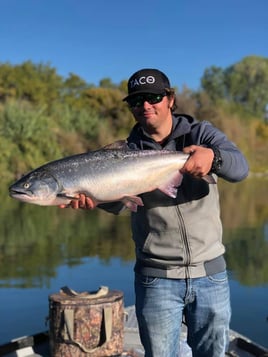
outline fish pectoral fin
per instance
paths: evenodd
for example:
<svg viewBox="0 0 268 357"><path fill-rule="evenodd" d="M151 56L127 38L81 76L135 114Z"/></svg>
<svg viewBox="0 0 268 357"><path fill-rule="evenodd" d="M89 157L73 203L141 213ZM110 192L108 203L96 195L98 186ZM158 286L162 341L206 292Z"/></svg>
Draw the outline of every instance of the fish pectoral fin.
<svg viewBox="0 0 268 357"><path fill-rule="evenodd" d="M138 206L142 206L144 205L142 199L140 197L136 196L124 196L121 201L122 201L127 208L128 208L133 212L137 212L137 208Z"/></svg>
<svg viewBox="0 0 268 357"><path fill-rule="evenodd" d="M66 193L62 192L63 193L59 193L58 192L57 197L62 198L66 198L72 200L77 200L80 198L78 197L72 196Z"/></svg>

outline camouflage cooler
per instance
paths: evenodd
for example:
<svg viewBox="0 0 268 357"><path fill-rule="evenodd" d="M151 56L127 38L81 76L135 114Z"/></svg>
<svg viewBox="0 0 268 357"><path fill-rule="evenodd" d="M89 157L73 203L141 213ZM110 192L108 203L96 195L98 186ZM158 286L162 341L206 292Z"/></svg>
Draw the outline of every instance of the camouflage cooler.
<svg viewBox="0 0 268 357"><path fill-rule="evenodd" d="M101 287L98 292L92 293L85 292L78 293L64 286L59 293L49 295L49 325L50 349L53 357L82 357L86 356L91 357L120 356L123 350L124 312L123 297L123 293L119 291L111 291L106 287Z"/></svg>

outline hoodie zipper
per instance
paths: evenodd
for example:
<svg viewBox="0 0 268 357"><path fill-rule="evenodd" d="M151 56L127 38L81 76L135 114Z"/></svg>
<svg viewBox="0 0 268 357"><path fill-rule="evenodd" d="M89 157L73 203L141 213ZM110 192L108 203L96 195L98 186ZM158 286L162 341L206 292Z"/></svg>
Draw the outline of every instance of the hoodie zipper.
<svg viewBox="0 0 268 357"><path fill-rule="evenodd" d="M181 233L182 241L185 253L185 262L186 278L188 278L190 274L189 275L189 270L188 266L190 265L191 261L191 254L190 247L188 242L187 233L185 226L184 220L180 210L178 206L176 206L177 213L179 222L181 229Z"/></svg>

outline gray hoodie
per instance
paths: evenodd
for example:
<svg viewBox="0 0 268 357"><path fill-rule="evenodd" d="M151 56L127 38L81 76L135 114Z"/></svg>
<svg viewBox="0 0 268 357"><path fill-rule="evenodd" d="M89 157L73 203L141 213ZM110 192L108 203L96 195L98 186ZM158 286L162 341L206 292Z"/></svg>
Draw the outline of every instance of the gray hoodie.
<svg viewBox="0 0 268 357"><path fill-rule="evenodd" d="M144 205L138 208L137 212L131 214L131 221L132 233L136 249L136 260L135 271L147 275L158 277L176 278L201 277L225 270L225 261L223 256L225 249L222 243L222 226L220 216L220 210L218 189L216 184L209 184L203 180L197 179L185 174L176 198L170 198L158 190L141 195ZM173 115L173 127L172 132L163 145L158 144L148 135L139 124L135 125L128 138L128 144L130 148L141 149L151 149L160 150L165 149L182 151L185 146L194 145L201 145L206 147L217 148L223 161L217 172L212 172L216 182L219 177L231 182L239 182L248 175L248 165L246 159L234 144L228 140L224 134L210 123L206 121L199 122L188 115ZM115 213L119 211L108 209Z"/></svg>

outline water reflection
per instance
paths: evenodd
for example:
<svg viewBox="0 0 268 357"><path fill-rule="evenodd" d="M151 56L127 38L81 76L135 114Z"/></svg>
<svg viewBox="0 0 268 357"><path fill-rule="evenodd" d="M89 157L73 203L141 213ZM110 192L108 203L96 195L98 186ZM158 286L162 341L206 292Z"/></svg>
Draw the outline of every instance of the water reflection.
<svg viewBox="0 0 268 357"><path fill-rule="evenodd" d="M0 258L1 262L0 277L1 286L37 287L48 286L50 278L54 277L57 267L64 264L71 266L79 264L83 257L92 257L97 256L105 263L113 257L118 257L125 261L130 261L134 259L134 249L132 240L130 239L129 214L116 216L97 210L91 212L85 211L61 210L56 207L42 207L21 203L8 198L2 206L6 208L0 212L1 217L0 236ZM221 196L222 217L224 224L224 242L227 248L226 256L229 268L234 272L236 278L242 284L253 286L260 285L268 282L268 254L267 231L268 209L266 196L267 190L267 180L248 180L239 184L220 184Z"/></svg>
<svg viewBox="0 0 268 357"><path fill-rule="evenodd" d="M249 179L239 184L235 184L221 183L221 202L222 218L224 226L224 234L223 238L226 248L226 256L228 267L232 272L234 277L241 284L249 286L260 286L268 283L268 245L266 232L267 228L268 212L267 197L268 179Z"/></svg>
<svg viewBox="0 0 268 357"><path fill-rule="evenodd" d="M9 213L1 219L3 223L0 228L0 257L1 261L0 276L0 286L13 286L25 288L48 286L50 278L54 277L58 266L62 265L73 266L80 264L83 257L91 257L98 256L104 264L113 257L119 257L124 261L134 260L134 251L129 230L128 217L123 216L117 217L98 211L91 212L67 210L61 210L56 207L41 207L14 202L10 205Z"/></svg>
<svg viewBox="0 0 268 357"><path fill-rule="evenodd" d="M134 246L130 237L129 212L116 217L100 210L90 211L76 211L69 209L62 210L56 207L42 207L21 203L7 197L6 193L2 193L0 216L0 290L2 306L13 311L15 306L12 302L16 297L21 301L25 301L25 306L18 306L14 318L16 322L11 324L13 331L15 325L21 329L14 332L24 331L27 318L21 317L21 323L18 323L18 313L26 315L35 303L34 299L42 300L42 311L39 309L39 316L45 316L47 305L47 293L58 289L64 278L60 274L62 270L70 272L81 270L78 278L65 278L82 288L88 285L91 278L92 289L99 287L93 285L101 278L101 283L110 285L114 278L126 293L128 303L133 303L132 276L132 269L134 258ZM250 179L238 184L220 183L222 219L224 224L224 242L226 246L226 257L231 277L234 328L246 333L260 343L265 344L268 335L267 304L254 304L261 297L260 301L267 301L268 289L268 230L267 179ZM244 311L251 311L255 317L257 326L250 323L252 318ZM36 332L38 324L33 326L27 333ZM241 291L251 296L250 299L243 296L241 305ZM9 338L14 337L13 332L5 330L12 335L2 335ZM11 321L9 312L4 327ZM94 280L92 272L99 278ZM91 265L95 260L96 266ZM88 273L92 275L89 280Z"/></svg>

